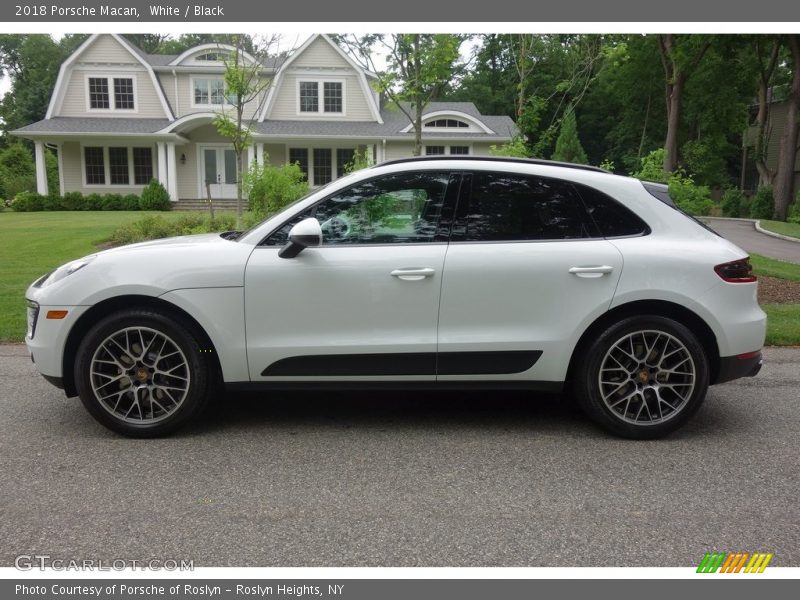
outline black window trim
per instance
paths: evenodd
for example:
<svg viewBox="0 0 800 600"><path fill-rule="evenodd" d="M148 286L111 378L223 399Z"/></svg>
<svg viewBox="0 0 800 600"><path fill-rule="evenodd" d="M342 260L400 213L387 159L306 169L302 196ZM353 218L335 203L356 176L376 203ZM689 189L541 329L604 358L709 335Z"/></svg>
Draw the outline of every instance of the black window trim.
<svg viewBox="0 0 800 600"><path fill-rule="evenodd" d="M584 211L593 223L596 231L600 234L602 239L622 239L644 237L650 235L652 231L648 223L633 211L615 198L607 193L592 186L582 183L577 185L573 182L570 182L579 198L581 202ZM630 234L614 236L606 236L602 234L602 230L593 217L580 190L581 186L590 189L600 194L615 204L620 206L625 210L634 215L644 226L643 232L636 234Z"/></svg>

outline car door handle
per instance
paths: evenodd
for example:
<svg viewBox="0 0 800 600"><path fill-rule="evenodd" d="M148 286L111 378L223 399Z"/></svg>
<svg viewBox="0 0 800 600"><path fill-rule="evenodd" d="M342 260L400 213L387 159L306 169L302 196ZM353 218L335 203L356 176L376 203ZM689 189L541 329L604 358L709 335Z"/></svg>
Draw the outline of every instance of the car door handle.
<svg viewBox="0 0 800 600"><path fill-rule="evenodd" d="M401 269L396 269L390 272L390 275L406 281L418 281L434 275L436 270L432 268L399 268Z"/></svg>
<svg viewBox="0 0 800 600"><path fill-rule="evenodd" d="M569 273L577 275L578 277L589 278L597 278L601 277L605 274L613 272L613 266L603 265L598 266L588 266L582 267L576 266L569 269Z"/></svg>

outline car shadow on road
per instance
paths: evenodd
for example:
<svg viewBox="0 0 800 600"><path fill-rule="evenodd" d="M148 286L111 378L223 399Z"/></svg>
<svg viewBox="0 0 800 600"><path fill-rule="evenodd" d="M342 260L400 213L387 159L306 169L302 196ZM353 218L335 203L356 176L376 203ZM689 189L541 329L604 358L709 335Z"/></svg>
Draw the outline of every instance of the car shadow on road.
<svg viewBox="0 0 800 600"><path fill-rule="evenodd" d="M490 392L316 392L287 392L267 394L249 393L231 393L219 398L197 419L184 430L185 435L202 435L224 429L243 429L273 427L284 429L347 429L384 430L434 427L449 430L480 428L505 429L534 429L540 431L573 430L592 431L593 427L583 415L569 396L502 391Z"/></svg>

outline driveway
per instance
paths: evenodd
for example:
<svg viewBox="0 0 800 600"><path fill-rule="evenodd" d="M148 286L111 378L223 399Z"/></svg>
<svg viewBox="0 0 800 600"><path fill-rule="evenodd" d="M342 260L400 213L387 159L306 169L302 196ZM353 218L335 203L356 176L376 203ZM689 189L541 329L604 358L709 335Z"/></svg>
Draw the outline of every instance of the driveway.
<svg viewBox="0 0 800 600"><path fill-rule="evenodd" d="M777 238L758 232L753 222L723 219L710 219L705 221L710 228L748 252L758 254L779 260L800 263L800 242L794 242Z"/></svg>
<svg viewBox="0 0 800 600"><path fill-rule="evenodd" d="M800 349L766 349L766 365L758 377L713 387L705 405L690 424L668 439L651 442L626 441L605 435L558 398L513 393L431 394L284 394L234 397L214 405L209 413L174 438L145 441L120 438L94 423L76 399L69 400L37 376L22 346L1 346L0 435L0 566L11 566L17 554L44 554L67 559L192 559L200 566L695 566L707 550L773 552L775 566L800 566L800 462L798 392L800 385Z"/></svg>

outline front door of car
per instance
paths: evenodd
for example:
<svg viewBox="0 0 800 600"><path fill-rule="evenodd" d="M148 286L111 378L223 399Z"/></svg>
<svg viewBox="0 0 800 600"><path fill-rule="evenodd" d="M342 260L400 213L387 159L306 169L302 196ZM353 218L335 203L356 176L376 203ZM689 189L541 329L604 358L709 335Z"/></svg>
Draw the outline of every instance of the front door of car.
<svg viewBox="0 0 800 600"><path fill-rule="evenodd" d="M563 381L573 347L585 325L609 308L622 267L622 256L612 244L599 235L574 186L568 182L514 173L475 172L464 177L445 264L439 320L439 381L482 380Z"/></svg>
<svg viewBox="0 0 800 600"><path fill-rule="evenodd" d="M245 273L245 312L248 358L251 380L265 382L355 380L435 380L436 332L443 265L447 248L446 238L438 230L446 202L452 208L457 184L450 185L450 173L439 171L421 171L387 175L361 182L337 192L299 214L268 236L251 254ZM308 216L319 220L323 233L322 246L306 248L292 259L277 256L293 225Z"/></svg>

